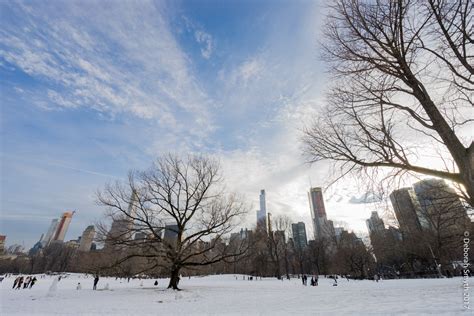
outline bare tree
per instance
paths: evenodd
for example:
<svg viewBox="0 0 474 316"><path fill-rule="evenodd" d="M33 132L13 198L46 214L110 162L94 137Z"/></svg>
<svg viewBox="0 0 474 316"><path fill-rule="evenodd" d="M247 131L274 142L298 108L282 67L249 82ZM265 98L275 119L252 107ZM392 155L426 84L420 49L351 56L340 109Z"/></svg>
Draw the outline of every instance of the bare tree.
<svg viewBox="0 0 474 316"><path fill-rule="evenodd" d="M367 278L370 271L374 271L374 260L366 247L361 240L358 239L354 233L350 233L343 231L341 235L333 261L333 268L340 274L350 274L355 277L362 278Z"/></svg>
<svg viewBox="0 0 474 316"><path fill-rule="evenodd" d="M107 215L113 222L110 232L103 224L99 228L100 235L105 242L106 248L118 256L117 264L121 264L135 258L143 258L141 273L161 267L169 270L170 278L169 288L178 289L181 269L209 265L225 260L234 260L247 250L243 245L230 247L223 242L225 235L235 228L240 219L246 212L244 205L235 195L225 193L219 170L219 165L215 160L201 156L189 156L185 158L170 154L157 160L150 169L142 172L131 172L127 182L108 185L98 195L98 202L109 209Z"/></svg>
<svg viewBox="0 0 474 316"><path fill-rule="evenodd" d="M274 266L274 276L280 279L281 277L281 269L280 267L283 262L285 270L286 276L289 280L289 258L288 245L286 241L286 234L288 234L290 230L291 224L291 219L287 216L283 215L279 215L272 218L268 233L267 240L267 246L270 258Z"/></svg>
<svg viewBox="0 0 474 316"><path fill-rule="evenodd" d="M462 259L462 251L457 246L462 239L465 232L470 230L470 226L471 222L466 207L461 202L452 189L443 182L435 181L428 181L416 184L424 189L417 192L422 212L421 213L429 225L429 229L424 233L424 237L434 258L438 258L439 262L447 267L450 262Z"/></svg>
<svg viewBox="0 0 474 316"><path fill-rule="evenodd" d="M315 274L326 274L330 271L331 261L332 255L331 250L333 246L332 240L326 237L323 237L316 240L308 242L307 255L302 254L303 258L309 260L311 269L317 273Z"/></svg>
<svg viewBox="0 0 474 316"><path fill-rule="evenodd" d="M304 130L305 152L311 162L322 160L333 160L340 168L342 176L354 171L377 170L383 166L393 171L389 176L398 176L408 173L417 173L443 178L458 184L460 191L470 205L474 205L474 144L471 139L461 139L460 129L468 129L474 120L472 114L474 87L474 49L473 4L468 0L447 1L435 0L420 1L400 0L390 1L338 0L330 6L325 32L324 57L330 64L334 83L329 91L325 109L312 125ZM434 154L443 167L424 162L421 159ZM407 141L407 135L418 135L416 141Z"/></svg>

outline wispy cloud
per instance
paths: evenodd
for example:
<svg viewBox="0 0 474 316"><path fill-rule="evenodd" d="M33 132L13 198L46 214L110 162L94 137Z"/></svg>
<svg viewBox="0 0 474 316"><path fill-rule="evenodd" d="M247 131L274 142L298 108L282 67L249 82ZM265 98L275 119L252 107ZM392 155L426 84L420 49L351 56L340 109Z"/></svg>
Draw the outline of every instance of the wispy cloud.
<svg viewBox="0 0 474 316"><path fill-rule="evenodd" d="M203 58L208 59L210 58L213 51L214 46L213 41L211 35L201 30L197 30L194 34L197 42L202 45L201 50L201 54Z"/></svg>
<svg viewBox="0 0 474 316"><path fill-rule="evenodd" d="M188 17L183 15L181 18L187 32L193 35L194 39L200 47L200 52L202 57L209 60L214 51L215 47L215 41L211 34L207 33L204 28L193 20Z"/></svg>
<svg viewBox="0 0 474 316"><path fill-rule="evenodd" d="M52 103L62 108L88 107L111 115L130 113L140 118L157 120L161 126L166 126L180 133L204 136L213 128L212 117L207 108L211 101L199 84L199 80L193 72L190 58L181 48L174 36L166 16L166 8L158 3L143 1L137 7L130 2L88 2L87 6L67 2L42 5L14 3L4 4L12 14L11 20L2 19L0 34L0 56L4 61L17 67L33 77L47 82L49 86L44 93L42 102ZM209 43L203 54L210 56L213 44ZM211 41L205 32L198 37L200 41Z"/></svg>

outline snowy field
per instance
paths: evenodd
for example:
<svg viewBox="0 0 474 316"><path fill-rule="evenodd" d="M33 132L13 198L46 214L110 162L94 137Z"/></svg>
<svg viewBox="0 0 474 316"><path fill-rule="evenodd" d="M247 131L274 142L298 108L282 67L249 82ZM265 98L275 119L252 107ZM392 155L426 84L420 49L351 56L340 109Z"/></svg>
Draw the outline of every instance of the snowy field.
<svg viewBox="0 0 474 316"><path fill-rule="evenodd" d="M74 274L60 280L55 291L48 290L53 282L53 277L39 278L37 283L32 289L12 290L13 277L5 279L0 285L0 315L249 315L394 315L402 314L421 315L425 314L462 315L468 314L462 307L462 279L385 280L378 283L371 281L353 281L339 280L339 286L334 287L329 279L320 278L319 287L303 286L298 279L279 281L275 279L266 279L250 281L243 280L241 276L230 275L187 278L183 278L180 284L184 291L166 290L167 280L161 278L157 287L153 286L154 280L139 280L121 281L114 278L100 278L97 291L92 291L93 279ZM82 285L82 290L75 290L78 282ZM108 283L109 290L104 289Z"/></svg>

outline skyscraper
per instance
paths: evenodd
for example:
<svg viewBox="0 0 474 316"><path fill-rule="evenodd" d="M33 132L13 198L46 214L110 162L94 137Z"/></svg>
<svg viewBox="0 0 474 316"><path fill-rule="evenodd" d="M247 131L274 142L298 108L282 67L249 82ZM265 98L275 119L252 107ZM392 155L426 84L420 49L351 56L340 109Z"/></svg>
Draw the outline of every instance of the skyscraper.
<svg viewBox="0 0 474 316"><path fill-rule="evenodd" d="M43 247L47 247L51 241L55 234L56 230L57 229L59 220L57 219L53 219L51 222L50 226L46 234L42 240L41 242Z"/></svg>
<svg viewBox="0 0 474 316"><path fill-rule="evenodd" d="M164 235L163 239L166 241L174 241L177 239L178 235L178 225L174 224L167 224L165 227L164 231Z"/></svg>
<svg viewBox="0 0 474 316"><path fill-rule="evenodd" d="M86 252L90 251L95 234L95 229L93 225L89 225L84 231L80 239L80 244L78 250L81 251Z"/></svg>
<svg viewBox="0 0 474 316"><path fill-rule="evenodd" d="M315 240L319 240L323 238L330 239L334 238L334 228L331 224L327 219L323 196L322 192L322 188L318 187L314 187L316 188L311 188L308 194L309 201L314 231L314 236Z"/></svg>
<svg viewBox="0 0 474 316"><path fill-rule="evenodd" d="M299 222L297 223L293 223L292 226L292 234L294 243L299 250L301 250L305 248L307 244L307 237L306 233L305 224L304 222Z"/></svg>
<svg viewBox="0 0 474 316"><path fill-rule="evenodd" d="M428 229L430 226L429 222L426 218L422 211L422 209L413 189L411 188L402 188L394 191L389 195L399 224L400 230L404 238L416 235L424 229Z"/></svg>
<svg viewBox="0 0 474 316"><path fill-rule="evenodd" d="M105 242L105 246L107 247L120 244L122 242L130 239L132 235L132 233L130 230L130 220L128 219L117 219L112 222L112 224L111 228L109 231L106 238Z"/></svg>
<svg viewBox="0 0 474 316"><path fill-rule="evenodd" d="M108 247L112 245L117 245L124 241L129 240L132 238L134 231L134 222L132 218L136 215L136 211L138 199L138 195L136 191L132 191L129 204L128 206L127 215L122 214L116 218L114 220L105 240L105 247Z"/></svg>
<svg viewBox="0 0 474 316"><path fill-rule="evenodd" d="M57 227L53 239L52 237L52 241L64 241L64 238L75 211L69 212L71 211L67 212L64 212L59 222Z"/></svg>
<svg viewBox="0 0 474 316"><path fill-rule="evenodd" d="M454 190L443 179L425 179L414 184L414 190L421 207L423 215L430 219L431 228L436 230L449 231L453 232L458 231L465 231L470 222L466 209L463 205L459 197Z"/></svg>
<svg viewBox="0 0 474 316"><path fill-rule="evenodd" d="M385 230L385 226L383 220L379 217L377 212L373 211L370 218L366 220L367 227L368 229L369 235L376 234L383 234Z"/></svg>
<svg viewBox="0 0 474 316"><path fill-rule="evenodd" d="M260 227L266 230L267 225L266 222L267 222L266 219L267 216L266 211L266 205L265 190L262 189L260 192L259 200L260 208L257 212L257 227Z"/></svg>
<svg viewBox="0 0 474 316"><path fill-rule="evenodd" d="M130 200L130 202L128 208L128 214L132 217L134 217L136 214L137 205L138 201L138 195L136 191L134 190L133 189L132 194Z"/></svg>

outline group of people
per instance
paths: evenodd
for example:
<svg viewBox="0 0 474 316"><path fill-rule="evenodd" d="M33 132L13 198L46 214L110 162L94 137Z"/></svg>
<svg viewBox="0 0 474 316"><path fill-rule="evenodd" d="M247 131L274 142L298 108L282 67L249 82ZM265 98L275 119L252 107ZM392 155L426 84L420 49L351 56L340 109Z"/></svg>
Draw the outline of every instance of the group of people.
<svg viewBox="0 0 474 316"><path fill-rule="evenodd" d="M37 281L37 278L35 277L30 276L26 277L26 279L22 276L18 276L14 281L12 289L22 289L20 288L27 289L28 287L30 290Z"/></svg>
<svg viewBox="0 0 474 316"><path fill-rule="evenodd" d="M25 289L29 288L30 289L34 286L37 281L37 280L36 276L18 276L14 281L12 288L13 289ZM93 290L97 290L97 285L99 281L99 276L98 274L94 276L93 286ZM61 281L62 276L60 275L55 281L56 285L59 281ZM78 290L82 289L82 287L80 283L79 282L76 288ZM2 276L0 282L6 277ZM45 276L41 276L42 279Z"/></svg>
<svg viewBox="0 0 474 316"><path fill-rule="evenodd" d="M318 280L319 282L318 276L312 276L310 281L310 285L313 286L318 286ZM307 285L308 277L307 275L302 275L301 280L302 278L302 284L306 286Z"/></svg>
<svg viewBox="0 0 474 316"><path fill-rule="evenodd" d="M318 286L319 279L317 275L315 276L311 276L311 279L309 284L312 286ZM304 285L308 285L308 276L305 274L304 273L301 277L301 281L303 284Z"/></svg>

